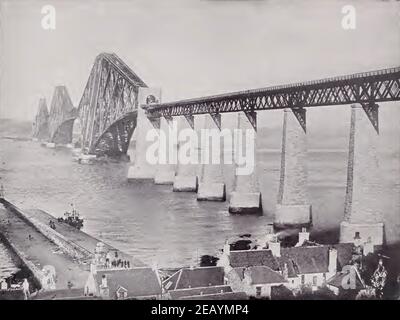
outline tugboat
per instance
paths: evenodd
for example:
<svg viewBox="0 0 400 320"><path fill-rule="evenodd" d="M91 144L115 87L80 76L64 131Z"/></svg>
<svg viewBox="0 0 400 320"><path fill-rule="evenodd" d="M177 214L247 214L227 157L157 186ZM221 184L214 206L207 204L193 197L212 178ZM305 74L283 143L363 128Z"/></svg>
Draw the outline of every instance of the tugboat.
<svg viewBox="0 0 400 320"><path fill-rule="evenodd" d="M71 204L72 209L71 212L67 211L64 213L64 217L59 217L57 220L62 223L66 223L71 226L79 230L83 227L83 224L84 220L80 218L79 212L76 210L73 204Z"/></svg>

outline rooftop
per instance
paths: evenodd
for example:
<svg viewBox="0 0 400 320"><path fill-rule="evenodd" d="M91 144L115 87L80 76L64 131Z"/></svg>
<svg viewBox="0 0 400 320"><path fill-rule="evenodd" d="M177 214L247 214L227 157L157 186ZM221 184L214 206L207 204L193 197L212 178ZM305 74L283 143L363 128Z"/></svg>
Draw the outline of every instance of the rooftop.
<svg viewBox="0 0 400 320"><path fill-rule="evenodd" d="M161 286L157 275L155 271L147 266L143 268L104 270L98 271L95 275L96 284L101 285L103 275L106 275L107 283L110 292L110 296L114 295L121 287L127 290L128 297L152 296L161 294L162 292Z"/></svg>
<svg viewBox="0 0 400 320"><path fill-rule="evenodd" d="M239 267L262 266L262 265L267 266L273 270L278 270L279 266L278 262L270 250L266 249L260 250L244 250L230 251L230 265L234 268Z"/></svg>
<svg viewBox="0 0 400 320"><path fill-rule="evenodd" d="M288 281L282 276L279 272L275 271L270 268L266 266L253 266L246 268L234 268L232 272L236 272L239 276L242 281L243 279L246 273L247 273L251 280L251 284L269 284L284 283Z"/></svg>
<svg viewBox="0 0 400 320"><path fill-rule="evenodd" d="M321 245L311 242L311 246L304 245L297 247L281 247L281 257L274 257L270 249L254 250L249 250L231 251L229 256L231 268L241 268L259 266L264 266L269 268L273 271L282 271L286 263L289 277L295 277L299 274L316 273L323 273L328 272L329 260L329 249L334 247L337 251L338 267L339 270L352 259L353 244L349 243L344 243L332 245Z"/></svg>
<svg viewBox="0 0 400 320"><path fill-rule="evenodd" d="M172 290L188 288L195 288L213 286L224 285L224 271L223 267L216 267L185 268L181 269L163 282L164 287L168 290Z"/></svg>
<svg viewBox="0 0 400 320"><path fill-rule="evenodd" d="M201 287L197 288L181 289L173 290L169 291L171 298L171 299L176 300L184 298L182 297L187 297L201 295L217 294L221 293L232 292L232 290L230 286L224 285L219 285L217 286Z"/></svg>
<svg viewBox="0 0 400 320"><path fill-rule="evenodd" d="M246 300L248 299L247 295L243 292L225 292L227 293L211 294L203 295L199 295L183 297L182 300Z"/></svg>

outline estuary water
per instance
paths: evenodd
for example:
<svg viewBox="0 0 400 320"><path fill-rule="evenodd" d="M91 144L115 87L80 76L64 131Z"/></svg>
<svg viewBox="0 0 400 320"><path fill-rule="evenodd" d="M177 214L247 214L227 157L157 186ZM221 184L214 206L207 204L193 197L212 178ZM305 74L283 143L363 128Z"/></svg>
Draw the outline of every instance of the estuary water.
<svg viewBox="0 0 400 320"><path fill-rule="evenodd" d="M0 138L0 182L5 186L7 199L23 208L40 208L57 217L62 215L73 202L85 220L84 231L150 264L156 264L160 267L172 267L197 263L200 256L205 254L216 255L227 239L245 233L249 233L256 237L264 235L266 225L272 221L278 188L280 157L280 149L258 149L257 161L259 182L262 194L264 214L259 216L249 216L229 215L228 210L229 201L224 203L198 202L194 193L172 193L172 186L157 186L150 182L141 182L129 183L126 179L129 163L116 163L112 162L92 165L82 165L72 161L72 151L64 148L48 149L35 142ZM346 179L347 152L345 144L342 149L316 149L308 151L309 197L313 207L313 234L330 234L335 240L338 235L338 227L343 215ZM386 152L381 155L382 185L385 191L382 200L382 207L385 214L386 237L390 243L399 240L400 223L399 218L400 205L399 194L399 169L397 152ZM8 272L13 263L0 243L0 276ZM233 168L225 165L224 170L228 195L232 188L233 180Z"/></svg>

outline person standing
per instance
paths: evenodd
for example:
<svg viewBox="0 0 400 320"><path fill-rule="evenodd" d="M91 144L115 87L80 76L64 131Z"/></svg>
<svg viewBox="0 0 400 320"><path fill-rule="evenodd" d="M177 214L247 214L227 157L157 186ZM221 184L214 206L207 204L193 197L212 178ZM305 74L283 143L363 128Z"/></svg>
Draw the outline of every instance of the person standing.
<svg viewBox="0 0 400 320"><path fill-rule="evenodd" d="M24 295L24 299L27 300L29 299L30 295L29 287L29 283L27 279L25 278L22 285Z"/></svg>

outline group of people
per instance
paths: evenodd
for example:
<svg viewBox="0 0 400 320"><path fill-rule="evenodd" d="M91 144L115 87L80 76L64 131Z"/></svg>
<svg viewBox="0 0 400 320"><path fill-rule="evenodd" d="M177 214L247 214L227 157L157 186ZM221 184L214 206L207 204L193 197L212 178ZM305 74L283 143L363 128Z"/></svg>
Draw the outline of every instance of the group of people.
<svg viewBox="0 0 400 320"><path fill-rule="evenodd" d="M105 263L106 261L106 267L109 268L130 268L130 261L121 259L118 255L118 251L114 251L112 250L107 253Z"/></svg>
<svg viewBox="0 0 400 320"><path fill-rule="evenodd" d="M109 268L130 268L130 261L126 260L120 260L122 259L115 260L114 258L111 262L107 257L106 262L106 267Z"/></svg>

